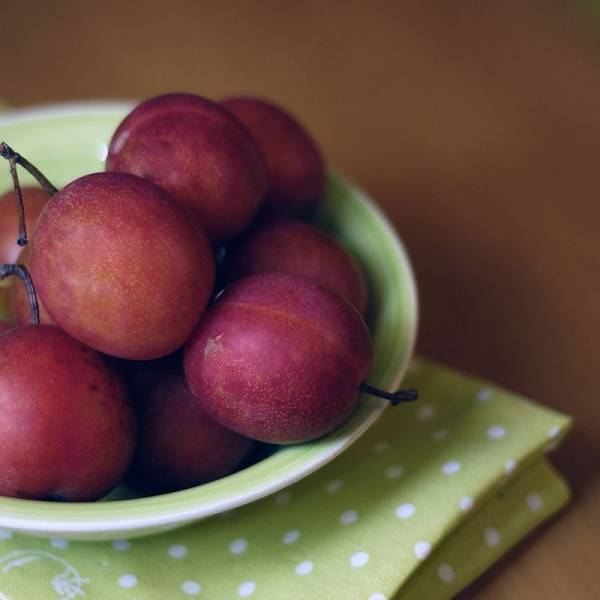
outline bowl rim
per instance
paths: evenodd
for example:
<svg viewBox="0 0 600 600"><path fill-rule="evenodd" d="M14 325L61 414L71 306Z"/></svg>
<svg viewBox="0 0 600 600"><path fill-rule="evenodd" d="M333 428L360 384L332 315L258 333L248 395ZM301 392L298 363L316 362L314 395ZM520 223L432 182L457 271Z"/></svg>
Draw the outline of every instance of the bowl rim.
<svg viewBox="0 0 600 600"><path fill-rule="evenodd" d="M230 497L206 501L193 498L193 491L211 484L206 484L178 492L136 499L105 502L56 504L42 501L7 498L0 498L0 526L41 535L121 532L127 534L147 527L153 530L173 527L230 510L280 491L298 481L332 460L361 436L379 417L389 403L375 399L366 410L367 414L359 425L332 443L335 432L311 444L324 445L322 450L309 460L302 461L292 469L264 484L234 494ZM353 193L376 220L392 249L398 266L404 273L404 285L409 315L407 320L408 330L405 342L406 351L388 388L398 388L414 353L419 317L418 293L413 269L406 249L397 232L384 213L363 190L334 170L329 170L330 178ZM133 101L98 101L64 102L31 106L0 113L0 127L40 120L67 117L87 117L113 114L124 115L135 105ZM40 510L42 505L57 516L42 517L27 515L27 508ZM172 507L165 511L160 498L166 503L177 495L182 496L183 506ZM66 507L75 514L60 518L60 512L52 509ZM133 505L140 510L140 515L130 515ZM249 471L251 466L221 480ZM120 508L124 511L120 516L109 514ZM187 495L191 496L188 501L183 501Z"/></svg>

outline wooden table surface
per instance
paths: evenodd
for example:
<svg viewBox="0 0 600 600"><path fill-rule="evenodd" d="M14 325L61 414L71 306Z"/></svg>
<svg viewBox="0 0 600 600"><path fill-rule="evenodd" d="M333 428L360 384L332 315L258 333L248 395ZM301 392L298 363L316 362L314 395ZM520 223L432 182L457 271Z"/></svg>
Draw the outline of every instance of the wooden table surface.
<svg viewBox="0 0 600 600"><path fill-rule="evenodd" d="M0 17L2 57L0 96L15 105L89 98L140 98L167 91L186 90L217 98L236 92L250 92L276 99L301 117L320 142L328 160L366 188L388 212L406 242L415 264L421 295L422 317L419 350L433 357L484 376L575 416L574 432L553 459L575 490L571 508L524 542L461 596L465 598L584 599L600 597L598 565L600 546L600 13L587 6L565 2L444 2L220 1L49 2L33 0L25 3L3 2Z"/></svg>

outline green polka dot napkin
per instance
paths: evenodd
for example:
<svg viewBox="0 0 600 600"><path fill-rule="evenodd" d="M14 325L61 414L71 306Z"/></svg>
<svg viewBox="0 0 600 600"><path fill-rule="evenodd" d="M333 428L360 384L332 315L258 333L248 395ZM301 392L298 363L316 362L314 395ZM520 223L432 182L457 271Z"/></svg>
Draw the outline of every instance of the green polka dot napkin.
<svg viewBox="0 0 600 600"><path fill-rule="evenodd" d="M282 492L226 514L172 532L148 538L98 543L35 539L0 530L0 600L72 599L129 600L179 598L277 600L414 600L452 597L536 526L566 503L569 494L565 484L543 457L545 451L556 445L569 426L570 419L509 393L430 362L415 360L405 385L420 388L420 402L386 411L376 425L348 451L313 475Z"/></svg>

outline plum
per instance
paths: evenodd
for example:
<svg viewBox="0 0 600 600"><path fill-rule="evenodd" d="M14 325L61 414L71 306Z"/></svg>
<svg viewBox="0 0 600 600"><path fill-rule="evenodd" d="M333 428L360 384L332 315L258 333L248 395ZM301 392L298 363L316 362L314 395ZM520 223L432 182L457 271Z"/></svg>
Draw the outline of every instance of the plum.
<svg viewBox="0 0 600 600"><path fill-rule="evenodd" d="M73 339L54 325L29 325L12 329L0 335L0 495L31 499L51 499L73 501L95 500L106 494L120 481L127 469L135 447L136 427L134 413L128 401L125 387L105 357Z"/></svg>
<svg viewBox="0 0 600 600"><path fill-rule="evenodd" d="M19 235L19 213L15 193L12 189L0 196L0 263L15 263L21 248L17 244L17 239ZM25 224L29 238L33 234L39 216L50 197L48 193L39 188L26 186L21 188L25 209ZM9 303L8 282L2 281L0 285L0 314L6 314Z"/></svg>
<svg viewBox="0 0 600 600"><path fill-rule="evenodd" d="M300 216L309 214L323 197L325 188L325 169L318 147L309 134L296 119L280 107L261 99L252 97L231 97L220 103L245 125L259 145L266 159L268 176L269 191L263 207L263 213L273 216Z"/></svg>
<svg viewBox="0 0 600 600"><path fill-rule="evenodd" d="M151 493L174 491L187 488L225 476L238 467L252 449L254 442L224 427L212 418L192 396L184 379L181 356L172 358L127 365L126 370L133 398L136 403L139 425L138 442L128 480L135 487Z"/></svg>
<svg viewBox="0 0 600 600"><path fill-rule="evenodd" d="M15 192L11 190L0 196L0 263L15 263L21 248L16 244L19 233L19 216ZM25 220L28 236L32 237L40 214L50 198L47 192L39 188L23 186L21 190L25 209Z"/></svg>
<svg viewBox="0 0 600 600"><path fill-rule="evenodd" d="M39 219L29 258L32 277L42 302L53 320L71 336L91 347L107 354L130 359L151 359L166 355L183 345L204 312L213 290L214 278L214 260L209 240L195 218L171 198L165 191L149 181L131 174L106 172L87 175L76 180L54 195Z"/></svg>
<svg viewBox="0 0 600 600"><path fill-rule="evenodd" d="M367 286L363 275L352 256L330 235L314 226L290 219L274 219L258 224L233 244L227 251L227 263L230 276L234 278L266 272L280 272L306 276L326 287L330 287L343 295L364 315L367 305Z"/></svg>
<svg viewBox="0 0 600 600"><path fill-rule="evenodd" d="M8 289L10 311L15 322L19 325L31 324L31 316L28 298L26 289L18 278L12 278L10 282ZM39 297L38 298L39 322L43 324L55 324ZM16 261L28 268L29 265L29 258L30 246L25 246L21 251Z"/></svg>
<svg viewBox="0 0 600 600"><path fill-rule="evenodd" d="M0 318L0 334L14 327L14 324L13 324L9 321L2 318Z"/></svg>
<svg viewBox="0 0 600 600"><path fill-rule="evenodd" d="M302 276L278 273L266 273L240 279L226 288L209 309L185 347L184 364L186 379L192 393L208 413L225 426L253 439L280 444L298 443L320 437L337 427L349 416L357 401L360 385L370 368L371 352L369 332L359 312L341 295Z"/></svg>
<svg viewBox="0 0 600 600"><path fill-rule="evenodd" d="M231 239L247 228L257 212L267 188L267 178L264 160L259 148L243 126L219 105L199 96L179 93L154 97L138 105L119 125L111 141L105 167L110 171L124 171L144 177L166 189L180 202L197 214L211 239L220 242Z"/></svg>

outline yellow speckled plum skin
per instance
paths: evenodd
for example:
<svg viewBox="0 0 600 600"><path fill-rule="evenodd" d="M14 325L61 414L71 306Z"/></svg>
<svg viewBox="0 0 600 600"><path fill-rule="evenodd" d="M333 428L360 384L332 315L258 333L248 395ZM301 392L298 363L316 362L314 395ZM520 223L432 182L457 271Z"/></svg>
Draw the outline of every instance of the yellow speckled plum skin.
<svg viewBox="0 0 600 600"><path fill-rule="evenodd" d="M179 93L160 96L142 102L119 125L110 144L106 165L107 170L128 172L147 178L167 190L181 203L196 213L211 239L218 241L225 241L234 237L247 228L255 215L267 190L267 177L265 163L260 149L243 126L219 105L199 96Z"/></svg>
<svg viewBox="0 0 600 600"><path fill-rule="evenodd" d="M297 443L320 437L339 426L350 414L358 397L358 388L368 372L371 356L369 333L361 316L349 302L337 293L301 276L277 273L268 273L244 278L227 287L209 309L185 348L184 364L186 377L190 390L207 411L224 425L244 435L262 441L282 444Z"/></svg>
<svg viewBox="0 0 600 600"><path fill-rule="evenodd" d="M84 176L67 185L50 200L39 221L30 256L31 273L42 301L54 321L74 338L93 348L114 356L141 360L165 356L184 344L206 308L214 285L214 260L208 238L195 219L163 190L149 181L131 174L106 172Z"/></svg>
<svg viewBox="0 0 600 600"><path fill-rule="evenodd" d="M337 291L345 297L364 315L367 307L367 286L361 271L352 256L329 234L311 225L293 219L274 219L258 224L232 245L227 254L227 262L231 277L236 278L248 275L266 272L279 272L302 275Z"/></svg>
<svg viewBox="0 0 600 600"><path fill-rule="evenodd" d="M135 418L122 382L105 357L73 339L55 326L44 325L13 328L0 336L0 495L34 499L48 498L75 501L95 500L109 492L122 478L132 457L136 436Z"/></svg>
<svg viewBox="0 0 600 600"><path fill-rule="evenodd" d="M273 216L295 216L309 214L323 197L325 186L325 169L318 147L309 134L295 118L281 108L262 99L250 97L235 97L223 100L221 104L245 125L257 142L265 157L268 175L269 191L264 204L263 213Z"/></svg>

